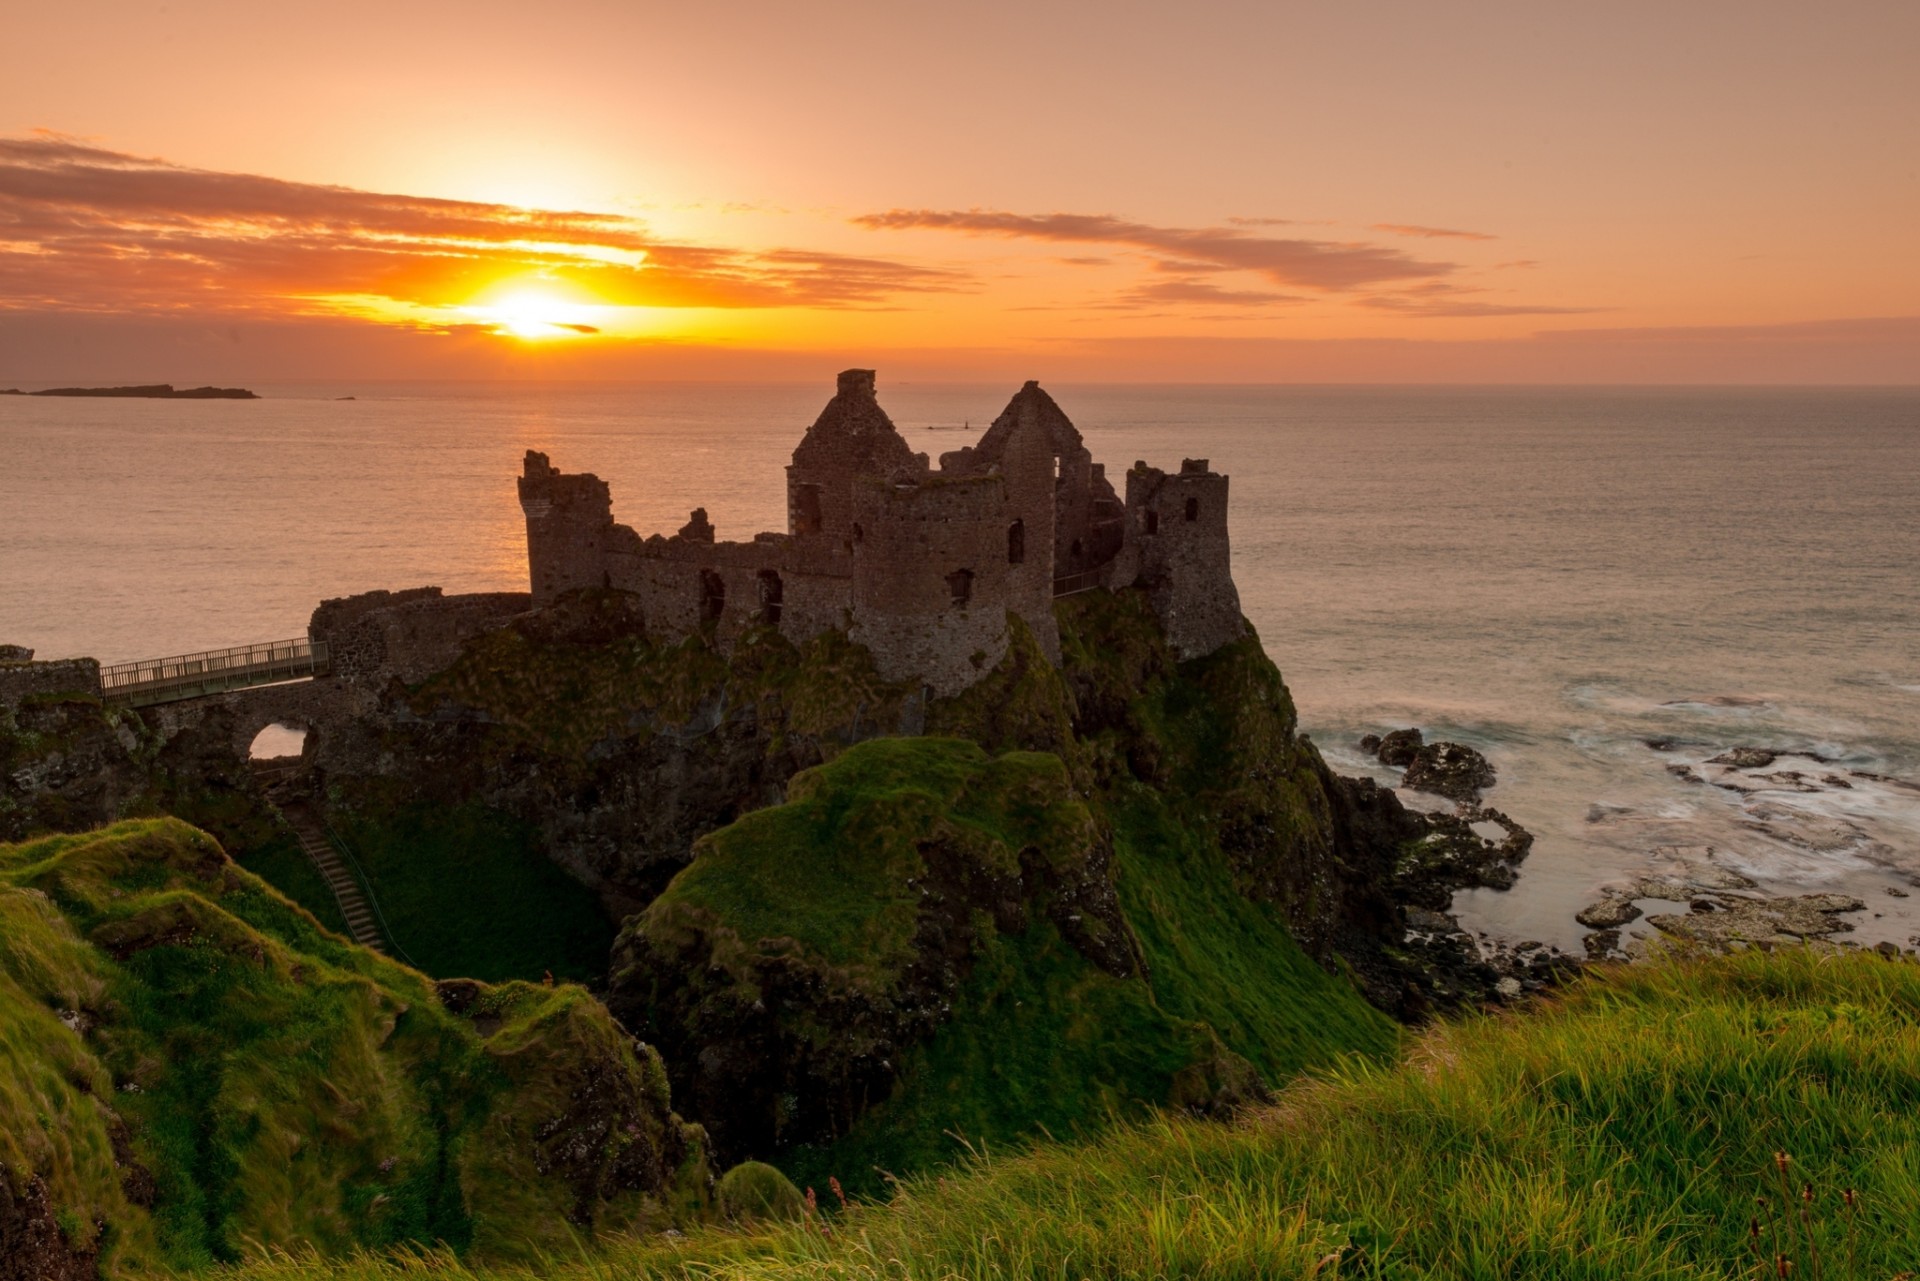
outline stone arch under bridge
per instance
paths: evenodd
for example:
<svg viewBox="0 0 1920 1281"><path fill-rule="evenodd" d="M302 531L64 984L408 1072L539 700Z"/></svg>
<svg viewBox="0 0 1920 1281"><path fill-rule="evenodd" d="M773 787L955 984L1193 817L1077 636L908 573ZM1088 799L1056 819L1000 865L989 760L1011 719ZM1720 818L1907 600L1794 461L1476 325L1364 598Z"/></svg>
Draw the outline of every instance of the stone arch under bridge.
<svg viewBox="0 0 1920 1281"><path fill-rule="evenodd" d="M353 692L338 680L324 679L240 690L141 709L141 714L167 743L189 736L199 740L199 751L214 752L223 748L237 767L249 764L253 741L270 725L286 724L306 731L301 760L311 764L329 735L343 728L355 713Z"/></svg>

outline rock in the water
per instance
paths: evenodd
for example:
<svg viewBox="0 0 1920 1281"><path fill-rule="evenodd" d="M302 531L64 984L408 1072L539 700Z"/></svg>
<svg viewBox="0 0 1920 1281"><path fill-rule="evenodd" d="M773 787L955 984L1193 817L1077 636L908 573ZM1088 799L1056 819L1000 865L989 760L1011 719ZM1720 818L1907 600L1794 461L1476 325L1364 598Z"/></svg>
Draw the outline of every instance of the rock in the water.
<svg viewBox="0 0 1920 1281"><path fill-rule="evenodd" d="M1748 746L1736 747L1709 759L1708 764L1725 765L1743 769L1765 768L1773 763L1778 754L1772 750Z"/></svg>
<svg viewBox="0 0 1920 1281"><path fill-rule="evenodd" d="M1382 741L1380 735L1366 734L1357 742L1360 750L1370 755L1377 755Z"/></svg>
<svg viewBox="0 0 1920 1281"><path fill-rule="evenodd" d="M1662 870L1688 886L1700 889L1735 890L1754 889L1756 883L1742 874L1711 862L1714 851L1712 846L1662 846L1654 851L1656 859L1663 864Z"/></svg>
<svg viewBox="0 0 1920 1281"><path fill-rule="evenodd" d="M1839 914L1864 907L1859 900L1836 894L1816 894L1773 899L1719 898L1715 912L1648 916L1647 922L1668 935L1719 948L1742 944L1777 943L1820 938L1854 929L1852 924L1840 919Z"/></svg>
<svg viewBox="0 0 1920 1281"><path fill-rule="evenodd" d="M1575 920L1591 929L1604 930L1616 929L1640 917L1643 913L1631 900L1614 894L1608 894L1576 914Z"/></svg>
<svg viewBox="0 0 1920 1281"><path fill-rule="evenodd" d="M1478 801L1481 788L1493 786L1496 780L1494 768L1480 753L1461 744L1449 742L1435 742L1418 748L1402 779L1403 786L1443 796L1453 800L1470 803Z"/></svg>
<svg viewBox="0 0 1920 1281"><path fill-rule="evenodd" d="M1620 934L1618 929L1604 929L1591 932L1582 939L1583 946L1589 958L1593 960L1601 960L1618 951L1620 944Z"/></svg>
<svg viewBox="0 0 1920 1281"><path fill-rule="evenodd" d="M1706 782L1690 766L1682 764L1670 764L1665 767L1668 773L1686 782L1700 784Z"/></svg>
<svg viewBox="0 0 1920 1281"><path fill-rule="evenodd" d="M1404 768L1412 764L1423 743L1423 733L1416 727L1393 731L1378 739L1374 752L1383 764Z"/></svg>

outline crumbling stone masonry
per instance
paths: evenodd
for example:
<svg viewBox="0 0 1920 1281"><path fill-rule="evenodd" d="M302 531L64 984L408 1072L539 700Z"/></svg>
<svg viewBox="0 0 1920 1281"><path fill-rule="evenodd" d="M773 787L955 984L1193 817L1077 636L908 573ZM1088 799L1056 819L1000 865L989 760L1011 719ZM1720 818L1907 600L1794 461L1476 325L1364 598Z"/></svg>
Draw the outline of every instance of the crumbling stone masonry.
<svg viewBox="0 0 1920 1281"><path fill-rule="evenodd" d="M1021 617L1057 662L1055 596L1096 587L1145 587L1181 659L1207 654L1241 635L1239 600L1230 575L1226 478L1193 459L1172 475L1139 463L1129 472L1123 502L1067 417L1037 383L1027 382L975 445L942 455L938 469L910 448L877 402L873 370L841 373L836 394L797 446L788 472L788 530L757 534L751 542L720 542L702 508L675 535L642 537L612 519L610 488L595 475L560 473L542 453L528 451L518 489L527 524L532 601L537 607L581 588L616 588L636 595L649 632L670 636L706 631L725 649L751 626L772 626L798 644L831 627L867 646L887 679L919 681L936 695L957 694L994 666L1006 649L1008 615Z"/></svg>

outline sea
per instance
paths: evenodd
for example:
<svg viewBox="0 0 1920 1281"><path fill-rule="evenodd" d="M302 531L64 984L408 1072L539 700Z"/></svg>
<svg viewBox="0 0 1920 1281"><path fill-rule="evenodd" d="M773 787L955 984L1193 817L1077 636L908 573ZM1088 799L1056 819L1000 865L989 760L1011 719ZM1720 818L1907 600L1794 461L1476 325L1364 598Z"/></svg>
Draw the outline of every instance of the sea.
<svg viewBox="0 0 1920 1281"><path fill-rule="evenodd" d="M1492 938L1581 949L1580 907L1680 857L1709 856L1774 893L1836 892L1863 899L1850 941L1920 942L1920 389L1438 388L1064 384L1050 389L1116 478L1137 458L1169 468L1192 456L1231 476L1233 568L1245 611L1293 691L1304 729L1338 770L1398 781L1356 746L1361 735L1409 726L1480 749L1499 772L1486 799L1537 836L1513 889L1464 892L1454 905L1466 924ZM726 539L784 527L784 464L831 391L829 379L807 384L264 384L257 402L0 398L0 641L113 662L299 636L321 598L434 583L451 592L525 588L526 566L514 481L528 448L611 482L616 518L644 533L674 530L702 506ZM936 455L970 441L1003 406L1014 386L886 382L880 398L914 448ZM1708 763L1736 746L1782 753L1766 770Z"/></svg>

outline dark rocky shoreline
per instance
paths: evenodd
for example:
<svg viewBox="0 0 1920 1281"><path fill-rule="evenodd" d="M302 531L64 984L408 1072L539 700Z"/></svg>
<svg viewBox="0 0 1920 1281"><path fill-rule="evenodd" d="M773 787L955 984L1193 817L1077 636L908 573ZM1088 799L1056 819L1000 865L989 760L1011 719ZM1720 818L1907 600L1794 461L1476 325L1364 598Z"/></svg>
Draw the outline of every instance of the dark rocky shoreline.
<svg viewBox="0 0 1920 1281"><path fill-rule="evenodd" d="M12 395L45 397L187 399L203 400L212 399L248 400L260 398L257 393L245 388L221 388L208 385L194 388L178 389L169 384L105 387L62 387L29 392L18 389L0 389L0 395Z"/></svg>

